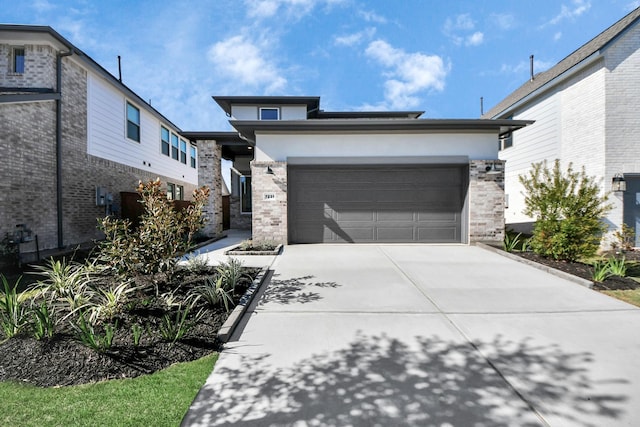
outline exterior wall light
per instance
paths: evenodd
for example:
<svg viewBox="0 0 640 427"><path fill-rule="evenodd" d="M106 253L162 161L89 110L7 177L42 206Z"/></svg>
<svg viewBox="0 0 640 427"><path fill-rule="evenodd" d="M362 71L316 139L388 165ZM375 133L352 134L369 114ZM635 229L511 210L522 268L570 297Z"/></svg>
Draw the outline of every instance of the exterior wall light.
<svg viewBox="0 0 640 427"><path fill-rule="evenodd" d="M623 175L619 173L616 173L612 179L612 184L611 188L612 192L625 192L626 190L626 181Z"/></svg>
<svg viewBox="0 0 640 427"><path fill-rule="evenodd" d="M500 173L501 171L496 164L496 162L492 162L491 166L489 166L487 165L485 169L487 174L490 175L496 175Z"/></svg>
<svg viewBox="0 0 640 427"><path fill-rule="evenodd" d="M274 172L269 165L268 167L267 165L266 174L274 175Z"/></svg>

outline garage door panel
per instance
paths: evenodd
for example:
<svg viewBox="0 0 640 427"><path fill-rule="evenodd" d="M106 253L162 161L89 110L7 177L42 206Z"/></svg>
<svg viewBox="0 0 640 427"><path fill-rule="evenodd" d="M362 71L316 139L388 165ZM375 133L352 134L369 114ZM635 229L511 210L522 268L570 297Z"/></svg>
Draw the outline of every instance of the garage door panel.
<svg viewBox="0 0 640 427"><path fill-rule="evenodd" d="M292 243L346 242L461 242L463 201L468 177L466 167L458 166L402 166L289 166L289 216L290 238Z"/></svg>

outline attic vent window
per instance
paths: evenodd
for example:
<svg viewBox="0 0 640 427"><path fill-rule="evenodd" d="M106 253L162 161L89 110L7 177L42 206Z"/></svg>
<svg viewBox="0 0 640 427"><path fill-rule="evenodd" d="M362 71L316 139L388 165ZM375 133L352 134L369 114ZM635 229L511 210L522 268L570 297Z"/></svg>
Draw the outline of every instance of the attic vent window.
<svg viewBox="0 0 640 427"><path fill-rule="evenodd" d="M280 114L279 108L260 108L260 120L279 120L280 118Z"/></svg>

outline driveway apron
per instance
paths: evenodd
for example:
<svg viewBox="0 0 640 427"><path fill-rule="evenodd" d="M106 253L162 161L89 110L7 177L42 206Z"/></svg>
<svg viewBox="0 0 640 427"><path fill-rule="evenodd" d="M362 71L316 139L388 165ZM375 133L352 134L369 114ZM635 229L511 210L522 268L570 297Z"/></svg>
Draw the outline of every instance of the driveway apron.
<svg viewBox="0 0 640 427"><path fill-rule="evenodd" d="M454 245L299 245L287 247L272 266L272 277L250 309L249 314L222 354L182 423L186 426L244 425L347 426L633 426L640 420L640 340L637 332L640 310L631 306L529 266L474 246Z"/></svg>

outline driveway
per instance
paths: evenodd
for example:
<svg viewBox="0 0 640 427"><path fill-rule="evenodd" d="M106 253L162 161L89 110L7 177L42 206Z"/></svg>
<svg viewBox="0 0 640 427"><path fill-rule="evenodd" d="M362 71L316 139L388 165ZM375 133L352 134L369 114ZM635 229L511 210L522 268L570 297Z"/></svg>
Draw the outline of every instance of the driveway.
<svg viewBox="0 0 640 427"><path fill-rule="evenodd" d="M223 352L182 424L192 426L238 425L243 426L595 426L631 426L640 423L640 310L581 286L478 247L459 245L288 245L272 266L273 275L241 328Z"/></svg>

